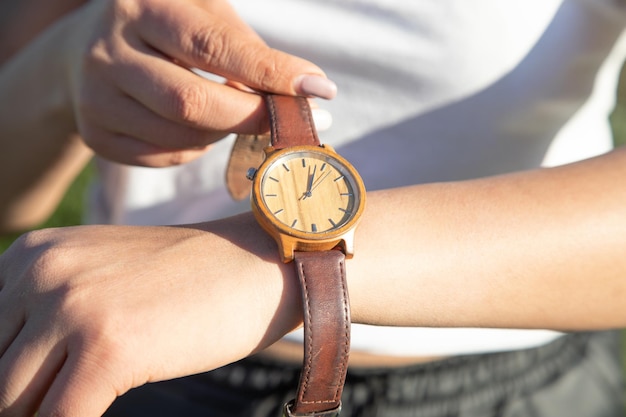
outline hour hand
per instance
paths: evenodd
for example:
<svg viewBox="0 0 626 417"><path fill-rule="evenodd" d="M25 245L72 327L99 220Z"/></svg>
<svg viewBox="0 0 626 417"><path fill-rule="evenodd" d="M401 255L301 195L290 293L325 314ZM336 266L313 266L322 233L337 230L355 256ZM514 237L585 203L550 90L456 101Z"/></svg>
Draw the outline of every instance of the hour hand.
<svg viewBox="0 0 626 417"><path fill-rule="evenodd" d="M315 177L317 165L315 165L312 174L310 171L310 165L309 168L309 173L308 177L307 188L301 199L304 199L312 196L312 189Z"/></svg>

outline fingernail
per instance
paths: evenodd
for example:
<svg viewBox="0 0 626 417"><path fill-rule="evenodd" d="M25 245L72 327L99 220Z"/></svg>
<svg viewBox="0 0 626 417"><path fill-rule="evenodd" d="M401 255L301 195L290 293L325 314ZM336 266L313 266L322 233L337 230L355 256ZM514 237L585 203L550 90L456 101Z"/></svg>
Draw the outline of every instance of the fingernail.
<svg viewBox="0 0 626 417"><path fill-rule="evenodd" d="M318 108L314 108L311 110L313 121L317 131L324 131L330 128L332 124L332 117L331 113L326 110Z"/></svg>
<svg viewBox="0 0 626 417"><path fill-rule="evenodd" d="M295 80L294 87L298 94L326 99L330 99L334 98L337 92L337 87L335 83L324 77L317 75L302 75Z"/></svg>

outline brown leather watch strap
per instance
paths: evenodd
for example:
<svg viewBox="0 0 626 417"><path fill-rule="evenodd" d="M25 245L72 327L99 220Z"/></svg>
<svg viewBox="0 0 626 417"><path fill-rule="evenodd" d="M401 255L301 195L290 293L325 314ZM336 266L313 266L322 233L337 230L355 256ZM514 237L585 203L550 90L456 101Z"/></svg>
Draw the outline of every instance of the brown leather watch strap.
<svg viewBox="0 0 626 417"><path fill-rule="evenodd" d="M279 95L267 94L265 97L266 104L270 115L270 125L272 141L272 146L277 149L285 148L290 146L305 145L319 146L320 144L312 117L309 104L307 99L303 97L283 96Z"/></svg>
<svg viewBox="0 0 626 417"><path fill-rule="evenodd" d="M301 288L304 314L304 360L295 399L284 405L284 416L333 417L338 416L341 406L341 398L347 370L350 347L350 308L345 273L345 254L338 250L329 251L295 252L294 261ZM283 96L268 94L265 98L271 121L271 145L276 149L304 145L319 146L320 142L313 122L308 101L302 97Z"/></svg>
<svg viewBox="0 0 626 417"><path fill-rule="evenodd" d="M263 162L264 154L263 149L270 144L270 135L249 135L241 134L236 137L227 166L225 179L228 191L232 198L236 200L241 200L247 197L250 193L252 185L246 176L247 170L252 167L257 167Z"/></svg>
<svg viewBox="0 0 626 417"><path fill-rule="evenodd" d="M321 145L316 132L312 118L307 98L274 95L268 94L264 97L270 116L272 137L274 138L272 144L276 149L297 145ZM270 135L249 135L239 134L236 139L232 148L226 171L225 181L229 193L233 199L240 200L248 196L251 189L251 183L246 177L247 170L251 167L258 167L264 159L263 149L270 144ZM276 116L280 112L280 117Z"/></svg>
<svg viewBox="0 0 626 417"><path fill-rule="evenodd" d="M296 252L294 261L301 286L304 312L304 360L298 389L294 400L285 407L285 416L335 416L340 412L341 398L347 370L350 345L350 311L345 272L345 255L338 250L316 252Z"/></svg>

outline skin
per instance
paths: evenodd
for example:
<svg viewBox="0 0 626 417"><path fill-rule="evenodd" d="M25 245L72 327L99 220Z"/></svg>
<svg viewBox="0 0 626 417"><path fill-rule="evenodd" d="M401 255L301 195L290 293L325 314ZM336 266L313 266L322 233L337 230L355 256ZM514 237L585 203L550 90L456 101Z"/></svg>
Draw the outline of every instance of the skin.
<svg viewBox="0 0 626 417"><path fill-rule="evenodd" d="M249 214L183 227L86 226L36 231L22 235L0 260L0 416L31 416L39 409L39 416L92 417L100 416L118 395L145 383L206 371L258 352L301 324L301 302L292 265L280 263L275 244ZM346 264L354 323L414 326L474 326L563 329L570 330L616 328L626 326L626 258L623 254L626 243L626 186L626 149L620 148L605 155L574 164L467 181L412 186L368 193L368 207L356 235L356 256ZM214 97L230 97L240 110L229 122L213 120L211 111L191 116L151 102L150 90L134 92L138 123L160 121L173 129L210 131L192 146L210 143L228 129L263 129L264 111L255 96L229 86L208 85L192 77L198 91L215 88ZM99 112L83 102L96 99L77 86L107 80L109 103L122 103L117 71L146 74L155 63L119 68L116 62L135 62L146 55L117 55L106 65L82 72L72 51L70 86L59 108L74 117L77 126L89 126ZM184 148L173 151L138 134L121 139L113 133L125 123L104 117L91 128L105 132L95 138L65 142L59 134L57 144L80 149L101 149L138 163L149 162L156 166L178 163L199 150ZM301 74L315 72L310 63L265 49L267 60L283 58L294 66L287 74L259 85L252 74L226 74L239 82L262 89L295 94L294 81ZM94 19L71 30L96 30L98 40L109 39L114 45L115 35L99 32L96 16L105 19L122 2L92 3L67 17ZM23 70L46 56L46 48L31 43L22 54L15 55L0 72L3 92L10 90L11 65ZM190 73L172 64L172 78L148 75L164 84L155 100L162 104L177 96L168 87L184 85ZM45 148L51 138L36 135L37 128L14 126L7 130L1 122L4 148L11 133ZM68 28L62 24L41 34L40 45L86 42L87 36L66 38ZM41 176L63 167L24 151L14 157L37 162ZM239 28L228 34L253 43L254 36ZM134 8L121 16L140 26ZM173 13L164 2L153 0L151 14L159 12L158 4ZM233 55L215 61L228 68ZM16 163L11 172L16 179L20 167ZM144 2L128 2L127 6L140 7ZM77 130L66 129L73 138Z"/></svg>
<svg viewBox="0 0 626 417"><path fill-rule="evenodd" d="M0 176L13 179L0 189L0 231L24 230L39 223L53 210L71 181L94 153L120 163L157 167L180 164L198 158L215 142L229 133L261 133L268 130L267 116L260 95L250 93L251 89L287 94L305 94L300 85L303 75L324 76L322 70L308 61L268 48L256 34L239 19L226 1L179 1L174 3L164 0L92 1L79 8L76 0L59 1L57 8L43 0L3 3L9 22L24 18L25 24L7 26L3 39L22 40L24 47L18 52L16 43L0 44L0 56L6 57L0 70L0 94L11 107L0 112L0 148ZM203 79L190 72L190 66L215 73L227 79L227 85ZM63 15L53 26L39 23L40 35L36 37L28 23L53 21ZM38 17L38 8L46 9L51 16ZM74 7L74 12L62 15ZM245 83L247 92L240 88Z"/></svg>

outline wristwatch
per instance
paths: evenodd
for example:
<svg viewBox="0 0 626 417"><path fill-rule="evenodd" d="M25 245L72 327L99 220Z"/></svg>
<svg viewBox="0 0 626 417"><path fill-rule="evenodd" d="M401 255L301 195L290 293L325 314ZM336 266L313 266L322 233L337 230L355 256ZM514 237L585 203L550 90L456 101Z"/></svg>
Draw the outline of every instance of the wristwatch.
<svg viewBox="0 0 626 417"><path fill-rule="evenodd" d="M350 346L350 309L345 273L345 259L354 256L354 233L365 206L365 187L355 168L328 145L321 145L313 123L307 98L267 94L265 98L271 121L271 143L264 149L265 158L258 169L249 169L247 177L253 181L251 199L252 210L261 227L277 241L282 262L294 262L302 292L304 316L304 360L295 399L284 405L284 416L338 416L341 406L341 396L345 379Z"/></svg>

